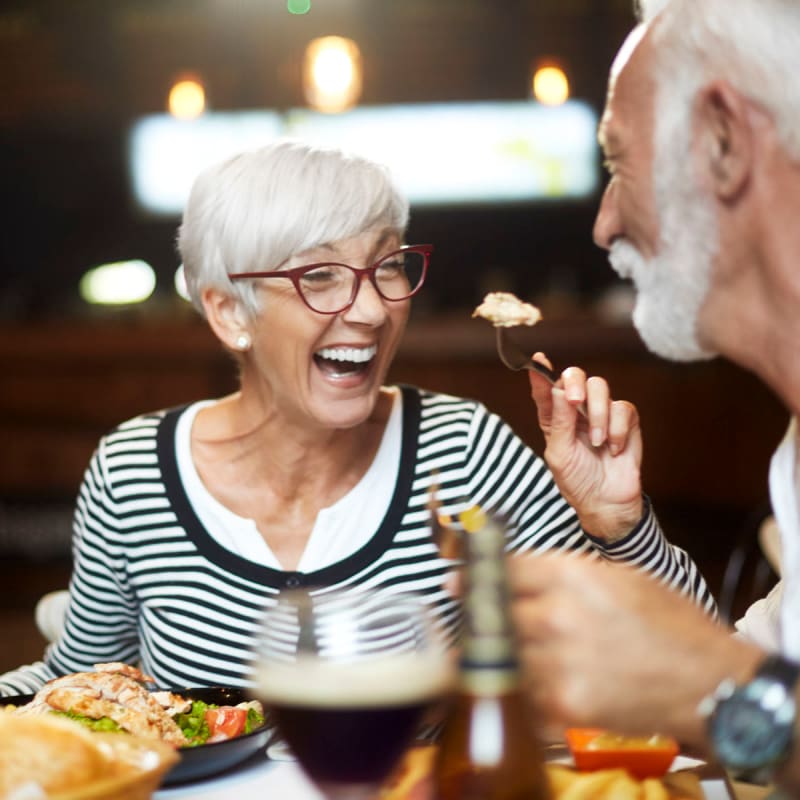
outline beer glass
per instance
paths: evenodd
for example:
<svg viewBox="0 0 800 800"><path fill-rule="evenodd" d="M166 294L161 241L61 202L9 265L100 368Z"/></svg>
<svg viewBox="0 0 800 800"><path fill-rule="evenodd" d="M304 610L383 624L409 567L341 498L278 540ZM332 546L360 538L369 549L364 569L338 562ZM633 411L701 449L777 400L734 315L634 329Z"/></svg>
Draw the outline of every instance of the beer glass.
<svg viewBox="0 0 800 800"><path fill-rule="evenodd" d="M423 601L418 596L380 591L314 591L292 590L281 593L274 607L266 612L260 628L255 662L256 694L269 710L278 731L305 772L327 798L334 800L360 800L374 796L415 736L426 710L438 701L449 686L452 674L443 642Z"/></svg>

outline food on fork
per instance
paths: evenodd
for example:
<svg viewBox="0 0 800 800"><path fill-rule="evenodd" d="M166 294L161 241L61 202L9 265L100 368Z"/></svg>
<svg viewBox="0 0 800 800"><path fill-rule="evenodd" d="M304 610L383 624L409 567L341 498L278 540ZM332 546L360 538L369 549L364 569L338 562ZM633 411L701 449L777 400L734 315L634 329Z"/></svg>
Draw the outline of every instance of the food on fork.
<svg viewBox="0 0 800 800"><path fill-rule="evenodd" d="M488 320L496 327L533 326L541 320L542 314L536 306L522 301L513 294L508 292L490 292L485 297L483 301L473 312L472 317L480 317Z"/></svg>
<svg viewBox="0 0 800 800"><path fill-rule="evenodd" d="M110 732L122 731L141 737L161 740L175 747L186 747L234 738L264 724L264 713L260 703L253 701L232 706L214 706L166 691L149 691L145 684L154 682L152 677L129 665L114 662L95 665L95 672L72 673L49 681L38 691L30 702L14 709L13 714L26 716L56 713L73 719L94 730Z"/></svg>

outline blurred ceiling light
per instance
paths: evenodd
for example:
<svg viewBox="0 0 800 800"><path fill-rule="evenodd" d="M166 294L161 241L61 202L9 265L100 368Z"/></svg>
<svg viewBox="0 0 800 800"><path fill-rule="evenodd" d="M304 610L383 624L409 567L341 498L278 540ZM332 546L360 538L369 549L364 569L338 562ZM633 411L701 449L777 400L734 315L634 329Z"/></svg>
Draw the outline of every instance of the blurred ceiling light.
<svg viewBox="0 0 800 800"><path fill-rule="evenodd" d="M149 298L156 286L156 276L151 266L141 259L104 264L87 271L80 280L79 289L80 295L88 304L121 305L142 302Z"/></svg>
<svg viewBox="0 0 800 800"><path fill-rule="evenodd" d="M182 299L188 302L191 302L185 278L184 267L182 263L176 270L174 276L174 286L176 294Z"/></svg>
<svg viewBox="0 0 800 800"><path fill-rule="evenodd" d="M534 98L539 102L546 105L561 105L569 99L570 93L569 83L566 74L560 67L553 65L539 67L535 72L532 82L532 90Z"/></svg>
<svg viewBox="0 0 800 800"><path fill-rule="evenodd" d="M168 109L170 114L179 119L195 119L204 113L206 105L205 89L202 83L194 78L185 78L175 82L170 90L168 100Z"/></svg>
<svg viewBox="0 0 800 800"><path fill-rule="evenodd" d="M352 39L336 36L327 36L312 40L306 48L303 66L303 83L306 100L314 110L329 113L337 113L352 107L357 103L362 91L362 72L361 55L358 47Z"/></svg>
<svg viewBox="0 0 800 800"><path fill-rule="evenodd" d="M293 14L305 14L309 12L311 7L311 3L310 0L287 0L287 10Z"/></svg>

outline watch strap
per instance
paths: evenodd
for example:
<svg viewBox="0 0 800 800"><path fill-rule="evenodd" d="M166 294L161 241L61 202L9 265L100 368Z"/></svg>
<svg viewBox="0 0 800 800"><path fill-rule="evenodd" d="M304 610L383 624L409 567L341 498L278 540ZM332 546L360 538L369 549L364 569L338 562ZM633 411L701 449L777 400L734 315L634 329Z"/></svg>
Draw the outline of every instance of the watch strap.
<svg viewBox="0 0 800 800"><path fill-rule="evenodd" d="M792 750L797 709L795 692L800 670L800 666L780 655L769 655L760 665L750 680L738 686L730 678L723 681L712 696L702 701L699 712L709 718L709 733L712 744L721 762L736 778L756 783L766 783ZM746 715L754 714L755 728L761 731L760 737L753 740L751 749L745 745L746 739L733 744L743 732L742 709ZM767 741L763 737L766 729L775 731ZM758 761L760 747L765 747L763 761ZM746 730L752 726L744 716ZM733 721L734 729L729 729L727 723Z"/></svg>
<svg viewBox="0 0 800 800"><path fill-rule="evenodd" d="M759 677L776 680L786 687L790 691L792 691L800 676L800 664L794 662L780 655L772 654L763 661L755 674Z"/></svg>

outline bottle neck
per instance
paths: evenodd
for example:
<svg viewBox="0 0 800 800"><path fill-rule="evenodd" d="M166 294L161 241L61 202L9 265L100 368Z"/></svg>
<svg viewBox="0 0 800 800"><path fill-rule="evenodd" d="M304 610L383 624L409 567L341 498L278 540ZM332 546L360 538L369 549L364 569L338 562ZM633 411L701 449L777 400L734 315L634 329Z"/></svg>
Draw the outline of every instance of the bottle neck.
<svg viewBox="0 0 800 800"><path fill-rule="evenodd" d="M519 669L514 631L510 609L510 597L505 566L504 531L493 521L489 519L483 527L465 535L465 552L466 558L462 654L460 662L460 678L462 687L471 693L481 695L505 694L515 690L519 683Z"/></svg>

